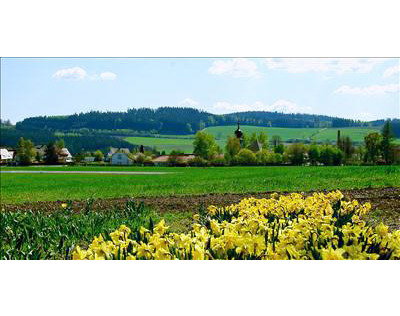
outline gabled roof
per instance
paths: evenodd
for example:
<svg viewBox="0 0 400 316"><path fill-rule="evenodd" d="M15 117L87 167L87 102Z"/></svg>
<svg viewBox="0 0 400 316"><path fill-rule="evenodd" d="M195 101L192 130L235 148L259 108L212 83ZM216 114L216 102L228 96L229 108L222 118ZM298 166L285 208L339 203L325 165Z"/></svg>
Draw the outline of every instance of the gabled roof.
<svg viewBox="0 0 400 316"><path fill-rule="evenodd" d="M63 148L60 150L60 154L58 155L63 156L64 156L68 158L72 158L72 156L68 150L67 148Z"/></svg>
<svg viewBox="0 0 400 316"><path fill-rule="evenodd" d="M40 154L43 155L45 154L45 151L47 147L46 145L35 145L34 148L35 152Z"/></svg>
<svg viewBox="0 0 400 316"><path fill-rule="evenodd" d="M196 156L193 154L184 154L182 155L177 155L173 156L169 155L163 155L153 159L152 162L168 162L168 159L171 157L173 157L179 160L186 162L191 159L195 158Z"/></svg>
<svg viewBox="0 0 400 316"><path fill-rule="evenodd" d="M253 151L254 152L258 152L262 150L262 145L258 140L253 142L249 145L249 149Z"/></svg>
<svg viewBox="0 0 400 316"><path fill-rule="evenodd" d="M12 154L6 149L5 148L1 148L0 151L0 157L2 160L11 159L13 158Z"/></svg>
<svg viewBox="0 0 400 316"><path fill-rule="evenodd" d="M113 155L115 153L120 152L128 154L130 153L130 150L127 148L118 148L110 147L110 150L107 155L109 157Z"/></svg>

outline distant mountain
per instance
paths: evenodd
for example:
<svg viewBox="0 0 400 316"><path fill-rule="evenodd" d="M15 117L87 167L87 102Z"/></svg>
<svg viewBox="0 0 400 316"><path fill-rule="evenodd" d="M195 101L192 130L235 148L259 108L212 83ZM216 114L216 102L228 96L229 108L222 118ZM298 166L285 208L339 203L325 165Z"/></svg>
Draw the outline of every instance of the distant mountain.
<svg viewBox="0 0 400 316"><path fill-rule="evenodd" d="M302 128L313 127L354 127L377 126L378 122L383 124L383 121L366 122L322 115L302 114L288 114L277 112L253 111L218 115L191 108L171 107L161 107L156 109L145 108L135 109L130 109L125 112L105 112L93 111L85 113L63 116L43 116L27 118L16 124L16 130L35 130L68 131L86 129L111 130L120 130L125 129L163 134L191 134L206 127L230 125L236 124L238 120L244 125L276 127Z"/></svg>

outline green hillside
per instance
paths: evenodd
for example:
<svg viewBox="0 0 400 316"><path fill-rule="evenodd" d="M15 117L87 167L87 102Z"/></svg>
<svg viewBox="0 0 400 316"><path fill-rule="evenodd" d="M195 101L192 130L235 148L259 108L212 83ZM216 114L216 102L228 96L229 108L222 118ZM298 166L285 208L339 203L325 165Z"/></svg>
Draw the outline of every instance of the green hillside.
<svg viewBox="0 0 400 316"><path fill-rule="evenodd" d="M128 137L123 140L133 144L141 145L151 147L156 147L160 151L165 151L167 154L173 150L180 150L186 153L192 153L193 149L193 138L185 138L179 137L181 138L175 137L171 138L159 137ZM189 135L192 137L194 135Z"/></svg>
<svg viewBox="0 0 400 316"><path fill-rule="evenodd" d="M268 127L248 126L244 125L240 127L244 134L250 135L255 132L257 133L264 132L271 138L271 136L276 135L281 136L284 141L291 139L296 139L307 140L311 137L320 130L316 128L288 128ZM214 127L210 127L205 129L205 131L213 135L216 139L225 141L228 136L234 135L234 131L236 130L237 126L218 126Z"/></svg>
<svg viewBox="0 0 400 316"><path fill-rule="evenodd" d="M340 128L341 134L343 136L350 136L353 141L356 142L362 142L364 141L364 137L370 133L375 132L380 132L380 128L371 128L359 127L357 128ZM315 135L315 136L316 141L323 141L328 140L333 141L331 140L336 140L337 134L337 130L339 129L333 128L328 128L326 129L320 130L318 134Z"/></svg>
<svg viewBox="0 0 400 316"><path fill-rule="evenodd" d="M296 139L305 141L314 139L321 142L328 141L336 141L337 133L338 128L290 128L268 127L245 126L241 126L241 129L245 134L249 135L253 133L265 132L271 140L271 136L277 135L281 137L284 142L292 139ZM380 128L349 127L351 128L340 128L341 134L343 136L350 136L354 142L362 142L366 135L372 132L379 132ZM204 129L208 132L212 134L219 140L226 140L227 136L232 135L237 127L235 126L218 126Z"/></svg>
<svg viewBox="0 0 400 316"><path fill-rule="evenodd" d="M268 127L247 126L245 125L240 127L245 134L250 135L255 132L258 133L265 132L271 141L272 136L277 135L281 137L284 142L292 140L308 141L315 140L318 142L335 142L337 135L337 128L290 128ZM128 137L123 139L131 144L155 147L160 151L164 150L168 153L173 150L180 150L190 154L193 150L192 142L193 144L194 135L172 135L167 138L164 134L163 136L147 137ZM233 135L237 127L234 125L229 126L219 126L206 128L205 131L211 134L216 138L218 145L224 148L227 137ZM349 127L351 128L340 128L341 136L350 136L353 141L357 143L363 142L364 138L368 133L375 132L379 132L380 128Z"/></svg>

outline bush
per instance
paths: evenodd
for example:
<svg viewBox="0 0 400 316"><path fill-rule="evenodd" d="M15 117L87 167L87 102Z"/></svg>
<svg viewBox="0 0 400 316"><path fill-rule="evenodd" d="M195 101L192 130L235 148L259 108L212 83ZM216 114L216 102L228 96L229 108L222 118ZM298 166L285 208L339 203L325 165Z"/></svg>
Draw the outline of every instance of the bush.
<svg viewBox="0 0 400 316"><path fill-rule="evenodd" d="M212 166L225 166L226 164L226 162L224 158L222 157L217 157L213 159L212 159L210 163L211 163Z"/></svg>
<svg viewBox="0 0 400 316"><path fill-rule="evenodd" d="M305 159L305 154L306 152L304 144L300 143L294 143L289 146L287 151L288 153L290 162L295 165L301 165L304 163Z"/></svg>
<svg viewBox="0 0 400 316"><path fill-rule="evenodd" d="M239 164L244 165L255 165L257 162L256 156L251 150L247 149L243 149L242 148L236 157Z"/></svg>
<svg viewBox="0 0 400 316"><path fill-rule="evenodd" d="M188 163L189 166L202 167L208 166L208 164L209 164L207 160L199 156L196 156L196 157L189 160Z"/></svg>
<svg viewBox="0 0 400 316"><path fill-rule="evenodd" d="M341 165L343 161L344 157L344 153L339 149L338 148L331 145L326 145L322 147L320 154L320 162L324 164L325 165Z"/></svg>

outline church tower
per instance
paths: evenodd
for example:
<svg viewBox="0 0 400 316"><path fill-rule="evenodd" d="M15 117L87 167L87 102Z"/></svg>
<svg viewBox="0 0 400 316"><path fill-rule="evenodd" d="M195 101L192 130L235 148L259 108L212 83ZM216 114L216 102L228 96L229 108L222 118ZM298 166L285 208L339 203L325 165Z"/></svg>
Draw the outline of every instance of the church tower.
<svg viewBox="0 0 400 316"><path fill-rule="evenodd" d="M234 132L236 137L238 138L241 146L242 146L242 139L243 133L240 128L240 123L239 120L237 124L238 126L235 132Z"/></svg>

